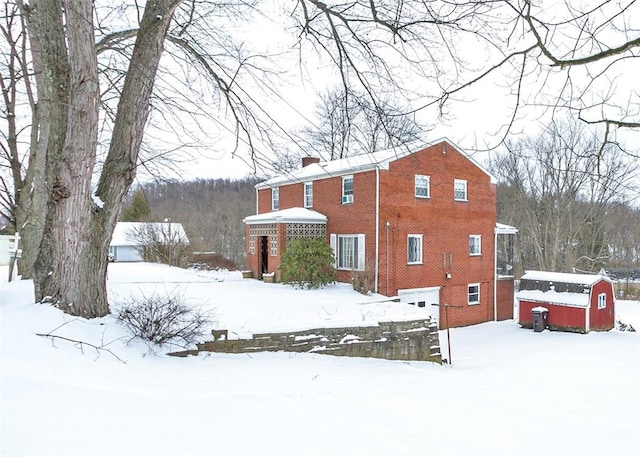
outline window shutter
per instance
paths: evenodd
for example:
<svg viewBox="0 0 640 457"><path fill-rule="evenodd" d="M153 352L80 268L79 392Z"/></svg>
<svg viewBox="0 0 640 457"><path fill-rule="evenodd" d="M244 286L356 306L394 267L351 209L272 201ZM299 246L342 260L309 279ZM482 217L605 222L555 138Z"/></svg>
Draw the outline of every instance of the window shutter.
<svg viewBox="0 0 640 457"><path fill-rule="evenodd" d="M333 252L334 256L334 267L336 267L338 263L337 241L337 235L335 234L330 234L330 246Z"/></svg>
<svg viewBox="0 0 640 457"><path fill-rule="evenodd" d="M358 255L357 264L357 270L361 271L365 270L365 234L358 234L357 257Z"/></svg>

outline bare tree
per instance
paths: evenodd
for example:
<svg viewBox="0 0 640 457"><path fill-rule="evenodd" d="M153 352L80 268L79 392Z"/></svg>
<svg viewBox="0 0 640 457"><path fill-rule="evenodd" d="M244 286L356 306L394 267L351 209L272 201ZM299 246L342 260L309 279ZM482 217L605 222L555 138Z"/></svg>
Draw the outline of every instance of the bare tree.
<svg viewBox="0 0 640 457"><path fill-rule="evenodd" d="M542 136L507 144L507 150L494 159L490 167L502 183L499 188L499 219L518 226L519 230L518 242L521 262L525 268L544 269L555 271L596 270L603 265L610 255L607 239L607 218L615 205L628 200L637 189L633 187L640 170L636 162L618 155L611 145L602 150L596 134L574 120L570 122L552 123Z"/></svg>
<svg viewBox="0 0 640 457"><path fill-rule="evenodd" d="M130 230L126 235L128 239L136 244L138 250L144 261L164 263L173 266L185 266L187 260L189 255L189 241L181 224L169 222L155 223L144 223Z"/></svg>
<svg viewBox="0 0 640 457"><path fill-rule="evenodd" d="M425 129L419 125L410 109L402 109L392 104L389 100L381 99L374 105L367 94L359 94L343 88L331 89L320 97L320 101L316 108L315 127L308 126L303 129L302 135L312 150L315 150L327 160L331 160L403 146L424 137Z"/></svg>

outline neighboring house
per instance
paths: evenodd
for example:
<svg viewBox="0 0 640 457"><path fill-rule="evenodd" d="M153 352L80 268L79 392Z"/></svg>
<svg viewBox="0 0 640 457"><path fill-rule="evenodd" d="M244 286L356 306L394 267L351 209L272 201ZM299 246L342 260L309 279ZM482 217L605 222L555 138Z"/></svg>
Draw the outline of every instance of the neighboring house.
<svg viewBox="0 0 640 457"><path fill-rule="evenodd" d="M511 226L496 227L496 180L481 165L446 139L426 147L408 152L386 151L321 163L319 159L305 158L301 169L271 179L257 185L257 215L245 218L247 229L247 264L257 278L268 272L277 272L281 254L288 241L302 237L322 237L334 248L339 282L351 282L354 275L370 275L372 291L389 296L399 296L403 302L430 307L434 304L454 305L447 313L450 326L468 325L498 318L495 288L503 282L496 277L495 240L498 234L511 234L517 231ZM500 294L507 302L501 307L509 310L507 318L512 318L513 294ZM432 307L434 316L446 316L438 307ZM513 289L513 277L504 282Z"/></svg>
<svg viewBox="0 0 640 457"><path fill-rule="evenodd" d="M549 329L587 333L591 331L605 331L614 328L615 304L613 285L608 277L601 275L560 273L537 271L527 271L520 279L519 292L515 295L518 302L518 320L522 326L528 328L532 327L531 309L542 307L548 310L546 324Z"/></svg>
<svg viewBox="0 0 640 457"><path fill-rule="evenodd" d="M168 245L177 242L181 242L189 245L189 241L181 223L157 222L118 222L115 228L109 248L109 253L115 262L138 262L143 261L143 257L141 253L141 245L148 241L150 232L160 243Z"/></svg>

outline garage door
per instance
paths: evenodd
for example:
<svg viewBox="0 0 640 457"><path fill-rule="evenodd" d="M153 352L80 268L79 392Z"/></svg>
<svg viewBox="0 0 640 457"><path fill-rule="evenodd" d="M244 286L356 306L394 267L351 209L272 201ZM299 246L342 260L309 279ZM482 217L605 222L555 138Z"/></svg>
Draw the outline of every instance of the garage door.
<svg viewBox="0 0 640 457"><path fill-rule="evenodd" d="M430 287L426 288L406 289L398 290L398 296L401 302L413 305L427 308L439 324L439 316L440 310L438 306L433 306L434 302L437 305L440 301L440 287Z"/></svg>

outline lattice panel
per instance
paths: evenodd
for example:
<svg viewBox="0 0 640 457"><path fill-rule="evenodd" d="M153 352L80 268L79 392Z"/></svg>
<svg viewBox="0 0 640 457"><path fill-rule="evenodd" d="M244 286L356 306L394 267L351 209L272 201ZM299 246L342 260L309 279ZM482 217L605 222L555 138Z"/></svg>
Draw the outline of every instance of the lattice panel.
<svg viewBox="0 0 640 457"><path fill-rule="evenodd" d="M326 239L326 224L315 224L295 223L291 223L287 225L287 241L290 241L303 238L321 238Z"/></svg>
<svg viewBox="0 0 640 457"><path fill-rule="evenodd" d="M277 256L278 254L278 243L277 236L274 236L270 237L270 255L273 256Z"/></svg>
<svg viewBox="0 0 640 457"><path fill-rule="evenodd" d="M249 236L277 236L277 231L276 224L257 224L249 226Z"/></svg>
<svg viewBox="0 0 640 457"><path fill-rule="evenodd" d="M252 255L254 255L256 251L256 236L250 236L249 239L249 253Z"/></svg>

